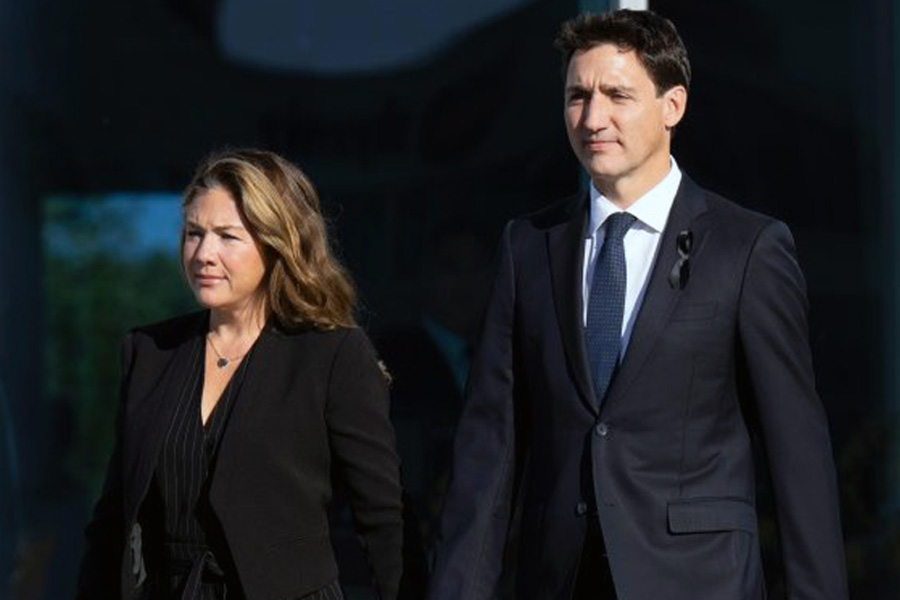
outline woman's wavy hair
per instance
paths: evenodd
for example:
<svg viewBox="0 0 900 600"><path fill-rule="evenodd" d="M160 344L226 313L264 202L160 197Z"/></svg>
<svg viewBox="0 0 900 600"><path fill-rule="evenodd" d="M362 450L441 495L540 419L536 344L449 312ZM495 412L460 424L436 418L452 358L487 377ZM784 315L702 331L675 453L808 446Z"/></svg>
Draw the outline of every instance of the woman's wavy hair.
<svg viewBox="0 0 900 600"><path fill-rule="evenodd" d="M236 149L214 153L200 165L184 193L183 207L187 207L201 192L218 187L228 192L235 201L255 240L260 246L266 266L266 276L264 280L266 308L275 316L280 326L289 330L310 326L320 329L355 326L356 291L348 273L334 254L328 240L326 224L320 209L319 197L311 181L299 168L272 152L255 149Z"/></svg>

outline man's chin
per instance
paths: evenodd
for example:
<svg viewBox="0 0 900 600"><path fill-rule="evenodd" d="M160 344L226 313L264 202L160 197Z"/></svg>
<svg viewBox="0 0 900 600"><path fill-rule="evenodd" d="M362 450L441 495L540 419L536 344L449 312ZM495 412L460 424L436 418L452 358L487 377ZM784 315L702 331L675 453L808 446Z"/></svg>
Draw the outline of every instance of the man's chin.
<svg viewBox="0 0 900 600"><path fill-rule="evenodd" d="M607 185L615 182L621 177L621 169L607 163L600 164L592 163L588 169L588 173L595 184L602 184Z"/></svg>

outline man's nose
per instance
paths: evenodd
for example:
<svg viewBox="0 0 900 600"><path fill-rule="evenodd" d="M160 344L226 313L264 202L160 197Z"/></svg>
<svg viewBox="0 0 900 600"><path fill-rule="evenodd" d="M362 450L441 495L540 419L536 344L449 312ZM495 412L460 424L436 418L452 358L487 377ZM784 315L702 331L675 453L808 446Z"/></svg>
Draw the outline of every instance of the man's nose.
<svg viewBox="0 0 900 600"><path fill-rule="evenodd" d="M609 112L608 107L601 94L593 94L585 106L585 112L583 116L583 124L584 128L590 131L598 131L606 128L609 124Z"/></svg>

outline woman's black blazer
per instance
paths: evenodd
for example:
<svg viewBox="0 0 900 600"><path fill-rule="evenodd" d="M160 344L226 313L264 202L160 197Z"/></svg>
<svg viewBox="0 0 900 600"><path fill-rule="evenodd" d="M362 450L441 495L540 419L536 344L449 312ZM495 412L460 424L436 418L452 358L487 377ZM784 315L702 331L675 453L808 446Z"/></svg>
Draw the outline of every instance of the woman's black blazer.
<svg viewBox="0 0 900 600"><path fill-rule="evenodd" d="M389 413L388 388L366 334L355 328L285 332L270 324L263 330L249 358L245 377L222 439L210 486L210 503L221 524L240 581L248 600L299 598L336 578L337 570L330 542L327 516L333 466L344 477L358 532L368 554L377 593L381 599L396 599L402 571L403 522L399 465ZM79 598L141 598L147 571L153 569L152 549L162 534L158 525L147 522L141 509L150 487L164 435L189 368L191 349L207 331L208 312L203 311L131 331L124 340L121 405L116 425L116 441L102 493L86 531L86 546L79 583Z"/></svg>

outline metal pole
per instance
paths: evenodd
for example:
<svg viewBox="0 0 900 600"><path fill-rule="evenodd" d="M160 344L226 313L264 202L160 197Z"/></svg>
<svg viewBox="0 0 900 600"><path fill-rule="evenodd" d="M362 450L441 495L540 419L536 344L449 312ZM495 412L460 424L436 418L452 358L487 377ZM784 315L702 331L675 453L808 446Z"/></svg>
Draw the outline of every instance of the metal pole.
<svg viewBox="0 0 900 600"><path fill-rule="evenodd" d="M649 0L613 0L610 4L613 9L648 10Z"/></svg>
<svg viewBox="0 0 900 600"><path fill-rule="evenodd" d="M581 13L587 12L597 14L622 8L636 10L648 10L648 0L579 0L578 5L578 11Z"/></svg>
<svg viewBox="0 0 900 600"><path fill-rule="evenodd" d="M897 365L900 361L900 286L900 245L897 241L897 234L900 230L900 211L897 207L900 195L900 122L893 101L889 101L881 107L883 111L879 121L893 124L888 138L881 141L887 156L884 165L887 213L892 216L892 232L887 243L893 264L893 285L889 295L888 314L887 319L893 332L887 336L885 372L888 376L888 394L886 409L892 442L888 452L886 470L887 479L890 483L885 510L894 519L900 519L900 370ZM886 17L890 18L893 25L889 43L893 46L892 50L893 60L888 62L884 70L891 81L892 100L900 98L900 76L895 65L900 65L900 43L895 35L900 31L900 9L894 8L892 4L885 4Z"/></svg>

